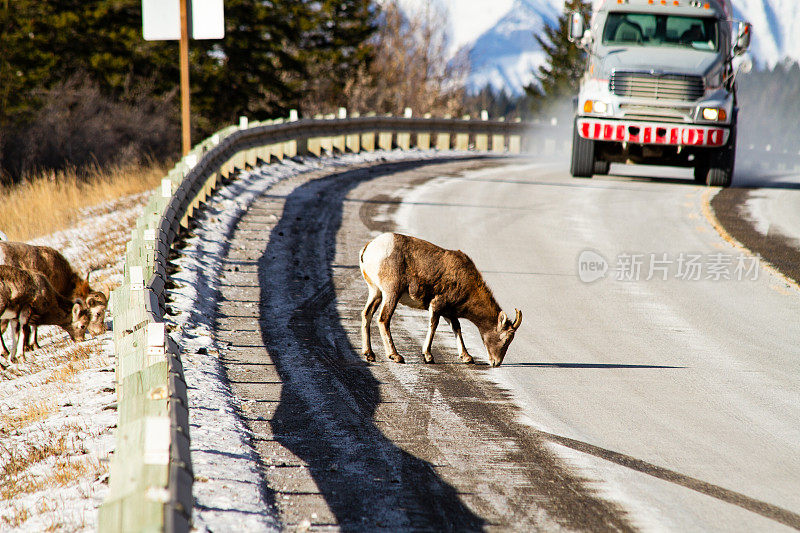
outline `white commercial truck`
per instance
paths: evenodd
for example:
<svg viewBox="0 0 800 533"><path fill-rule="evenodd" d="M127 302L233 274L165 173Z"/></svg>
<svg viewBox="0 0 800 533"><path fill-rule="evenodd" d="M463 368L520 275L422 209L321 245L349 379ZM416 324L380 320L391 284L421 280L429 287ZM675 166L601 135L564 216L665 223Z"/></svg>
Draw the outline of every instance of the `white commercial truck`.
<svg viewBox="0 0 800 533"><path fill-rule="evenodd" d="M730 0L605 0L595 9L588 30L580 13L572 13L569 39L588 52L587 69L582 79L574 123L571 168L572 176L583 177L608 173L610 162L692 167L696 182L718 186L730 186L734 169L738 107L735 80L738 67L749 65L749 61L737 59L750 45L751 24L732 20Z"/></svg>

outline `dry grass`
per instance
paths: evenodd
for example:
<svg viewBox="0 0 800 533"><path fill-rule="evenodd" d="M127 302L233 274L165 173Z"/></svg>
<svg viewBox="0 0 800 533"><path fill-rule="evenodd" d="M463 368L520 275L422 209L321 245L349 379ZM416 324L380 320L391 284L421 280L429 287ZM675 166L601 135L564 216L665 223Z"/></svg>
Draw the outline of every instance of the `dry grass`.
<svg viewBox="0 0 800 533"><path fill-rule="evenodd" d="M13 529L18 528L30 518L30 513L27 508L23 507L12 506L9 515L4 515L0 516L1 523Z"/></svg>
<svg viewBox="0 0 800 533"><path fill-rule="evenodd" d="M21 408L16 413L0 415L0 435L8 435L32 423L43 419L56 410L56 406L52 402L40 401Z"/></svg>
<svg viewBox="0 0 800 533"><path fill-rule="evenodd" d="M149 190L155 187L166 173L166 167L161 164L152 163L142 166L128 166L93 172L89 177L82 177L76 172L56 172L42 176L30 177L21 184L9 187L0 187L0 228L11 240L22 241L49 234L77 222L80 210L100 203Z"/></svg>

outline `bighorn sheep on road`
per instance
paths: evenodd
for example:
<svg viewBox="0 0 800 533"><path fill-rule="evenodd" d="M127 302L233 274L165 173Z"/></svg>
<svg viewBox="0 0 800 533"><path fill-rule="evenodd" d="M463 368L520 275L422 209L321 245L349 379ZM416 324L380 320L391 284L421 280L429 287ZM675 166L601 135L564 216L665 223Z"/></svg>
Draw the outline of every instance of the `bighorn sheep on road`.
<svg viewBox="0 0 800 533"><path fill-rule="evenodd" d="M390 333L390 320L398 303L421 309L427 309L429 313L429 329L423 348L423 355L425 363L432 363L431 346L440 316L450 323L456 338L461 359L468 364L473 362L464 345L458 318L464 317L474 323L479 329L492 366L500 366L522 320L522 314L518 309L513 323L503 312L471 259L459 250L446 250L424 240L396 233L383 233L368 243L360 252L359 267L370 291L362 315L362 352L368 361L376 360L370 341L370 325L373 315L380 304L379 328L387 356L398 363L403 363L404 359L397 351Z"/></svg>
<svg viewBox="0 0 800 533"><path fill-rule="evenodd" d="M65 257L55 249L45 246L36 246L18 242L0 242L0 265L8 265L43 274L49 280L56 292L71 301L82 300L90 311L90 321L88 327L88 332L94 335L99 335L105 332L105 313L108 303L108 298L104 293L92 289L88 282L90 271L84 279L75 272Z"/></svg>
<svg viewBox="0 0 800 533"><path fill-rule="evenodd" d="M90 316L89 310L84 308L81 300L72 301L58 294L46 277L42 274L0 264L0 319L11 321L14 337L13 358L18 361L24 354L26 346L27 326L57 325L66 330L74 341L80 341L84 339ZM9 352L0 336L4 354Z"/></svg>

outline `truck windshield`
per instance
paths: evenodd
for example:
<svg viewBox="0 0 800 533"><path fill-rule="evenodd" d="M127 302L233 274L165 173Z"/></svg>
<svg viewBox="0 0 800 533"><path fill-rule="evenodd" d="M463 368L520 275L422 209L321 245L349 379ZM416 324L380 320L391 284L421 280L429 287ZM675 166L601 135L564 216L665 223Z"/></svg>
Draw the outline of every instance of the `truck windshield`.
<svg viewBox="0 0 800 533"><path fill-rule="evenodd" d="M676 16L670 15L620 12L611 12L608 16L603 33L603 44L608 45L639 46L676 46L708 51L717 51L719 39L716 19L707 17Z"/></svg>

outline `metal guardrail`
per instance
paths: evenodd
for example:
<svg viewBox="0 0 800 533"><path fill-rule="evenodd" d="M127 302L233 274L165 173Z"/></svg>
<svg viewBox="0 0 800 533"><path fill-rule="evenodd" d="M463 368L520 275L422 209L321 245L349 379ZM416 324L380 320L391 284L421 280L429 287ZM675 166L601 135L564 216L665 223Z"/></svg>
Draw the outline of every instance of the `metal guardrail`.
<svg viewBox="0 0 800 533"><path fill-rule="evenodd" d="M525 134L531 124L502 121L372 116L345 118L338 118L274 121L250 124L244 118L238 126L227 127L196 146L162 181L161 189L150 199L127 245L123 284L111 295L119 418L116 449L112 457L109 495L98 511L100 532L137 531L185 532L190 530L193 505L192 491L193 477L189 444L189 407L179 347L168 337L164 324L165 288L169 276L168 261L171 248L182 231L188 229L194 210L240 170L286 157L327 152L354 152L399 148L475 150L517 154L525 148Z"/></svg>

